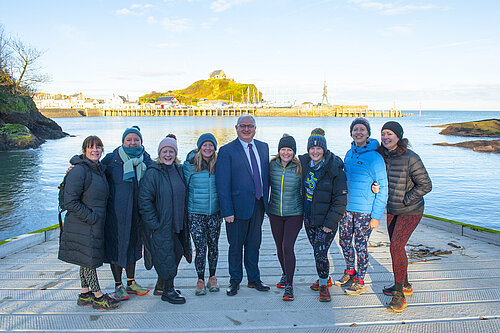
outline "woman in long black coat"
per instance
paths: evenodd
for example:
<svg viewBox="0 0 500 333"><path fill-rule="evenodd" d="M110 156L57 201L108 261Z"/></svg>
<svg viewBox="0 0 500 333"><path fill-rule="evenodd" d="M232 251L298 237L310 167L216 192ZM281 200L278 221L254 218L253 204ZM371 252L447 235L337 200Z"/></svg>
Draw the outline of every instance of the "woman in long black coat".
<svg viewBox="0 0 500 333"><path fill-rule="evenodd" d="M136 263L142 256L142 242L138 209L138 196L139 184L147 167L152 161L142 144L142 134L137 126L126 129L122 136L122 145L104 157L102 162L106 167L106 174L110 188L105 229L105 253L104 262L110 263L111 269L115 282L115 290L114 297L119 300L129 299L128 294L144 295L150 291L139 285L135 280L135 271ZM122 283L122 273L125 267L127 278L127 284L126 289Z"/></svg>
<svg viewBox="0 0 500 333"><path fill-rule="evenodd" d="M77 301L78 306L91 305L95 308L110 309L119 307L119 302L102 293L98 281L96 269L103 264L104 250L104 227L108 194L108 185L105 175L103 165L99 162L103 149L102 141L96 136L89 136L83 141L82 150L83 154L72 157L70 162L73 166L66 176L63 193L63 208L67 210L61 235L58 257L60 260L80 266L81 292Z"/></svg>
<svg viewBox="0 0 500 333"><path fill-rule="evenodd" d="M155 294L162 292L162 300L175 304L185 304L185 299L174 287L174 278L183 255L190 264L192 257L192 252L190 236L187 220L187 193L182 168L177 159L177 143L174 135L170 135L160 142L158 150L158 163L153 163L148 167L140 186L139 200L141 204L139 208L147 241L145 245L151 253L153 264L158 274L158 281L155 290Z"/></svg>

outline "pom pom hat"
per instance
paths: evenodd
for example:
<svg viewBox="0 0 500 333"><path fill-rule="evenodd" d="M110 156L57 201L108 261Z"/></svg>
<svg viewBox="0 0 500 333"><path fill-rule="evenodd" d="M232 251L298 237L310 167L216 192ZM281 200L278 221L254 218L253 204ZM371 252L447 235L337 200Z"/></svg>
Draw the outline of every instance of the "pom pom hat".
<svg viewBox="0 0 500 333"><path fill-rule="evenodd" d="M327 143L325 137L325 132L322 128L317 128L312 131L310 136L308 140L307 148L308 152L311 147L318 147L322 148L325 153L327 150Z"/></svg>

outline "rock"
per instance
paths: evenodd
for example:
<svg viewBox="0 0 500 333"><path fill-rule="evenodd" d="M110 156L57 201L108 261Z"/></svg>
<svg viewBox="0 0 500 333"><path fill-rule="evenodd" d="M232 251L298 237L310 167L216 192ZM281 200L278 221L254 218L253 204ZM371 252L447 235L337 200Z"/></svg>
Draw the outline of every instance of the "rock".
<svg viewBox="0 0 500 333"><path fill-rule="evenodd" d="M0 150L21 149L35 148L39 146L46 141L39 138L32 134L30 130L26 126L19 124L4 124L0 126Z"/></svg>
<svg viewBox="0 0 500 333"><path fill-rule="evenodd" d="M467 141L454 144L446 143L434 143L434 145L445 146L454 146L471 149L478 152L495 153L500 153L500 140L475 140L473 141Z"/></svg>
<svg viewBox="0 0 500 333"><path fill-rule="evenodd" d="M447 135L451 135L469 137L500 137L500 119L488 119L486 120L476 121L460 123L454 123L443 125L437 125L432 127L447 127L441 131L440 134Z"/></svg>

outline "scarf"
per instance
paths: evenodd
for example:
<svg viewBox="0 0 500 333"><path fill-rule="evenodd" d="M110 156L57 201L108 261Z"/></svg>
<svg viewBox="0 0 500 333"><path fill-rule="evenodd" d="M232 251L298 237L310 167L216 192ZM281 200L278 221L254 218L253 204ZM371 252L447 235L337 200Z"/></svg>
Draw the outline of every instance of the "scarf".
<svg viewBox="0 0 500 333"><path fill-rule="evenodd" d="M143 159L144 147L125 147L122 145L119 149L119 155L123 162L123 180L131 183L137 174L137 179L138 183L144 174L146 167L145 163L143 163ZM135 167L135 172L133 171Z"/></svg>

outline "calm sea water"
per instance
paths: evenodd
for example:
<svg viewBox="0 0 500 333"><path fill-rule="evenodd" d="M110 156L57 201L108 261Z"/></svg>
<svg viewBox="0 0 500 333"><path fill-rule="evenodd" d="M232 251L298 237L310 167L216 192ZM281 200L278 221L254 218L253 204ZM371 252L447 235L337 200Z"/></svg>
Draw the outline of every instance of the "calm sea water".
<svg viewBox="0 0 500 333"><path fill-rule="evenodd" d="M182 162L187 153L195 147L198 136L206 132L213 132L221 146L235 138L234 125L237 118L165 117L161 118L145 117L120 117L116 118L55 118L65 131L75 136L46 142L40 149L11 152L0 152L0 240L8 238L57 224L57 187L69 165L69 159L81 151L81 144L86 136L96 134L103 140L106 152L110 152L120 144L124 129L133 125L140 125L146 149L153 157L157 157L157 144L167 133L175 133L179 143L179 156ZM437 142L455 143L469 139L465 138L438 135L441 129L428 126L456 122L500 118L500 112L423 111L421 118L416 111L414 116L396 119L401 123L414 151L420 155L433 181L433 191L425 197L426 203L425 213L458 221L500 230L500 203L498 199L500 194L500 154L487 154L456 147L432 146ZM329 149L343 158L350 145L349 126L354 118L257 118L257 129L256 138L268 142L272 154L277 152L278 141L285 132L295 137L299 154L305 153L308 135L313 128L318 127L325 129ZM380 139L380 128L389 118L370 118L372 137Z"/></svg>

